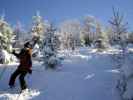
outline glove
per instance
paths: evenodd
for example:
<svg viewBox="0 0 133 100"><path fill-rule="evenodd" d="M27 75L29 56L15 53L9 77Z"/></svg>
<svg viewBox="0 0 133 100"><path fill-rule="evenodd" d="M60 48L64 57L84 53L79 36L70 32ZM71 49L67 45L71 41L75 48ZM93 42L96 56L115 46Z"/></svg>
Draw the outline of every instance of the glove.
<svg viewBox="0 0 133 100"><path fill-rule="evenodd" d="M32 70L30 68L28 72L30 73L28 74L32 74Z"/></svg>

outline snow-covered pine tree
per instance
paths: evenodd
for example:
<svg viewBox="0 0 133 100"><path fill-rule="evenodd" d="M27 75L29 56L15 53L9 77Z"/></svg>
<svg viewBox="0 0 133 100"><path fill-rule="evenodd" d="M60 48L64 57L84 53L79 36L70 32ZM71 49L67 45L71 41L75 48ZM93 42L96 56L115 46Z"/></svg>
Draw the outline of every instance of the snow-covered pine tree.
<svg viewBox="0 0 133 100"><path fill-rule="evenodd" d="M15 40L22 41L23 42L27 40L27 38L28 40L30 36L30 32L28 32L24 29L24 25L19 21L18 20L14 28Z"/></svg>
<svg viewBox="0 0 133 100"><path fill-rule="evenodd" d="M24 30L20 21L18 21L14 28L14 33L13 31L14 35L13 48L22 48L23 46L24 41L26 40L28 36L27 32L24 31L26 30Z"/></svg>
<svg viewBox="0 0 133 100"><path fill-rule="evenodd" d="M97 47L98 51L102 51L108 47L108 38L107 33L102 30L102 25L101 27L100 23L97 23L96 32L98 36L96 42L95 40L96 44L96 49Z"/></svg>
<svg viewBox="0 0 133 100"><path fill-rule="evenodd" d="M10 62L5 59L9 58L8 59L10 58L6 56L7 54L7 52L11 52L12 48L12 45L13 33L12 29L9 24L5 21L4 16L1 16L0 21L0 52L1 56L0 54L0 60L3 62L1 63L6 63Z"/></svg>
<svg viewBox="0 0 133 100"><path fill-rule="evenodd" d="M14 29L14 34L16 35L15 40L20 40L22 36L22 27L20 22L17 22L17 23Z"/></svg>
<svg viewBox="0 0 133 100"><path fill-rule="evenodd" d="M44 20L43 19L40 15L39 11L37 11L35 16L33 16L33 21L31 31L33 37L38 37L39 39L38 43L40 48L41 46L43 41L45 30Z"/></svg>
<svg viewBox="0 0 133 100"><path fill-rule="evenodd" d="M13 36L12 38L13 33L12 29L9 24L5 21L4 17L1 17L0 20L0 27L1 39L1 43L0 41L1 45L0 43L1 48L7 50L9 53L11 50L11 46L12 40Z"/></svg>
<svg viewBox="0 0 133 100"><path fill-rule="evenodd" d="M45 37L45 33L47 33L47 30L50 26L49 22L47 20L43 20L42 16L40 15L39 11L37 11L35 16L33 16L32 20L33 18L32 27L30 33L32 33L32 42L34 42L35 44L35 48L33 50L33 55L35 58L38 54L38 57L43 51L43 41ZM35 42L36 40L36 43Z"/></svg>
<svg viewBox="0 0 133 100"><path fill-rule="evenodd" d="M59 63L60 62L57 56L57 47L58 43L57 39L58 41L57 37L58 38L56 34L55 29L52 25L52 23L49 28L48 27L46 34L45 32L45 37L43 43L43 61L46 69L49 68L54 68L52 69L56 68L56 67Z"/></svg>

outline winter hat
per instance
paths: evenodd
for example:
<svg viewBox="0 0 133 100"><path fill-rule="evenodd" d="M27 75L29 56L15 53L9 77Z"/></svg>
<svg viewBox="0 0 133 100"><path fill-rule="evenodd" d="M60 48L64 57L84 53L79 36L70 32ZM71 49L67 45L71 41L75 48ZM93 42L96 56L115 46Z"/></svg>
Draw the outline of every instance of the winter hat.
<svg viewBox="0 0 133 100"><path fill-rule="evenodd" d="M24 47L28 48L32 48L31 44L29 43L31 42L26 42L24 45Z"/></svg>

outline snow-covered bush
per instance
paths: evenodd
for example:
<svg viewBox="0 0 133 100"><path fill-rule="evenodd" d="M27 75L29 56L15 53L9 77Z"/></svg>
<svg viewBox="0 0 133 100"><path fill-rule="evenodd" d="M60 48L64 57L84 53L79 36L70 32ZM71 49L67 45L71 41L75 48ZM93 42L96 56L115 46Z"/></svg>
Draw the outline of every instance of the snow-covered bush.
<svg viewBox="0 0 133 100"><path fill-rule="evenodd" d="M95 43L95 48L99 49L98 50L98 51L102 51L108 48L109 47L107 35L103 33L99 33L99 37L98 38L95 42L94 45Z"/></svg>
<svg viewBox="0 0 133 100"><path fill-rule="evenodd" d="M0 49L0 64L4 64L7 63L5 64L10 63L16 60L14 56L10 54L5 50Z"/></svg>
<svg viewBox="0 0 133 100"><path fill-rule="evenodd" d="M51 56L48 61L48 66L52 68L55 68L56 65L58 65L60 60L59 60L57 56Z"/></svg>
<svg viewBox="0 0 133 100"><path fill-rule="evenodd" d="M102 39L97 39L99 40L95 41L95 47L99 50L97 51L101 51L105 49L106 48L105 43Z"/></svg>

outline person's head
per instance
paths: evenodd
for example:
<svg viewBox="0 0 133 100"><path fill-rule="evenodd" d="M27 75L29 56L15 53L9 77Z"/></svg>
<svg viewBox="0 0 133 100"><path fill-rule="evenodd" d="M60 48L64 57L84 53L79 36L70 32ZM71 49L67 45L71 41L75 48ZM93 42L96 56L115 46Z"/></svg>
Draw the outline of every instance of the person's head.
<svg viewBox="0 0 133 100"><path fill-rule="evenodd" d="M24 44L24 48L32 48L31 44L29 43L31 42L27 42Z"/></svg>

